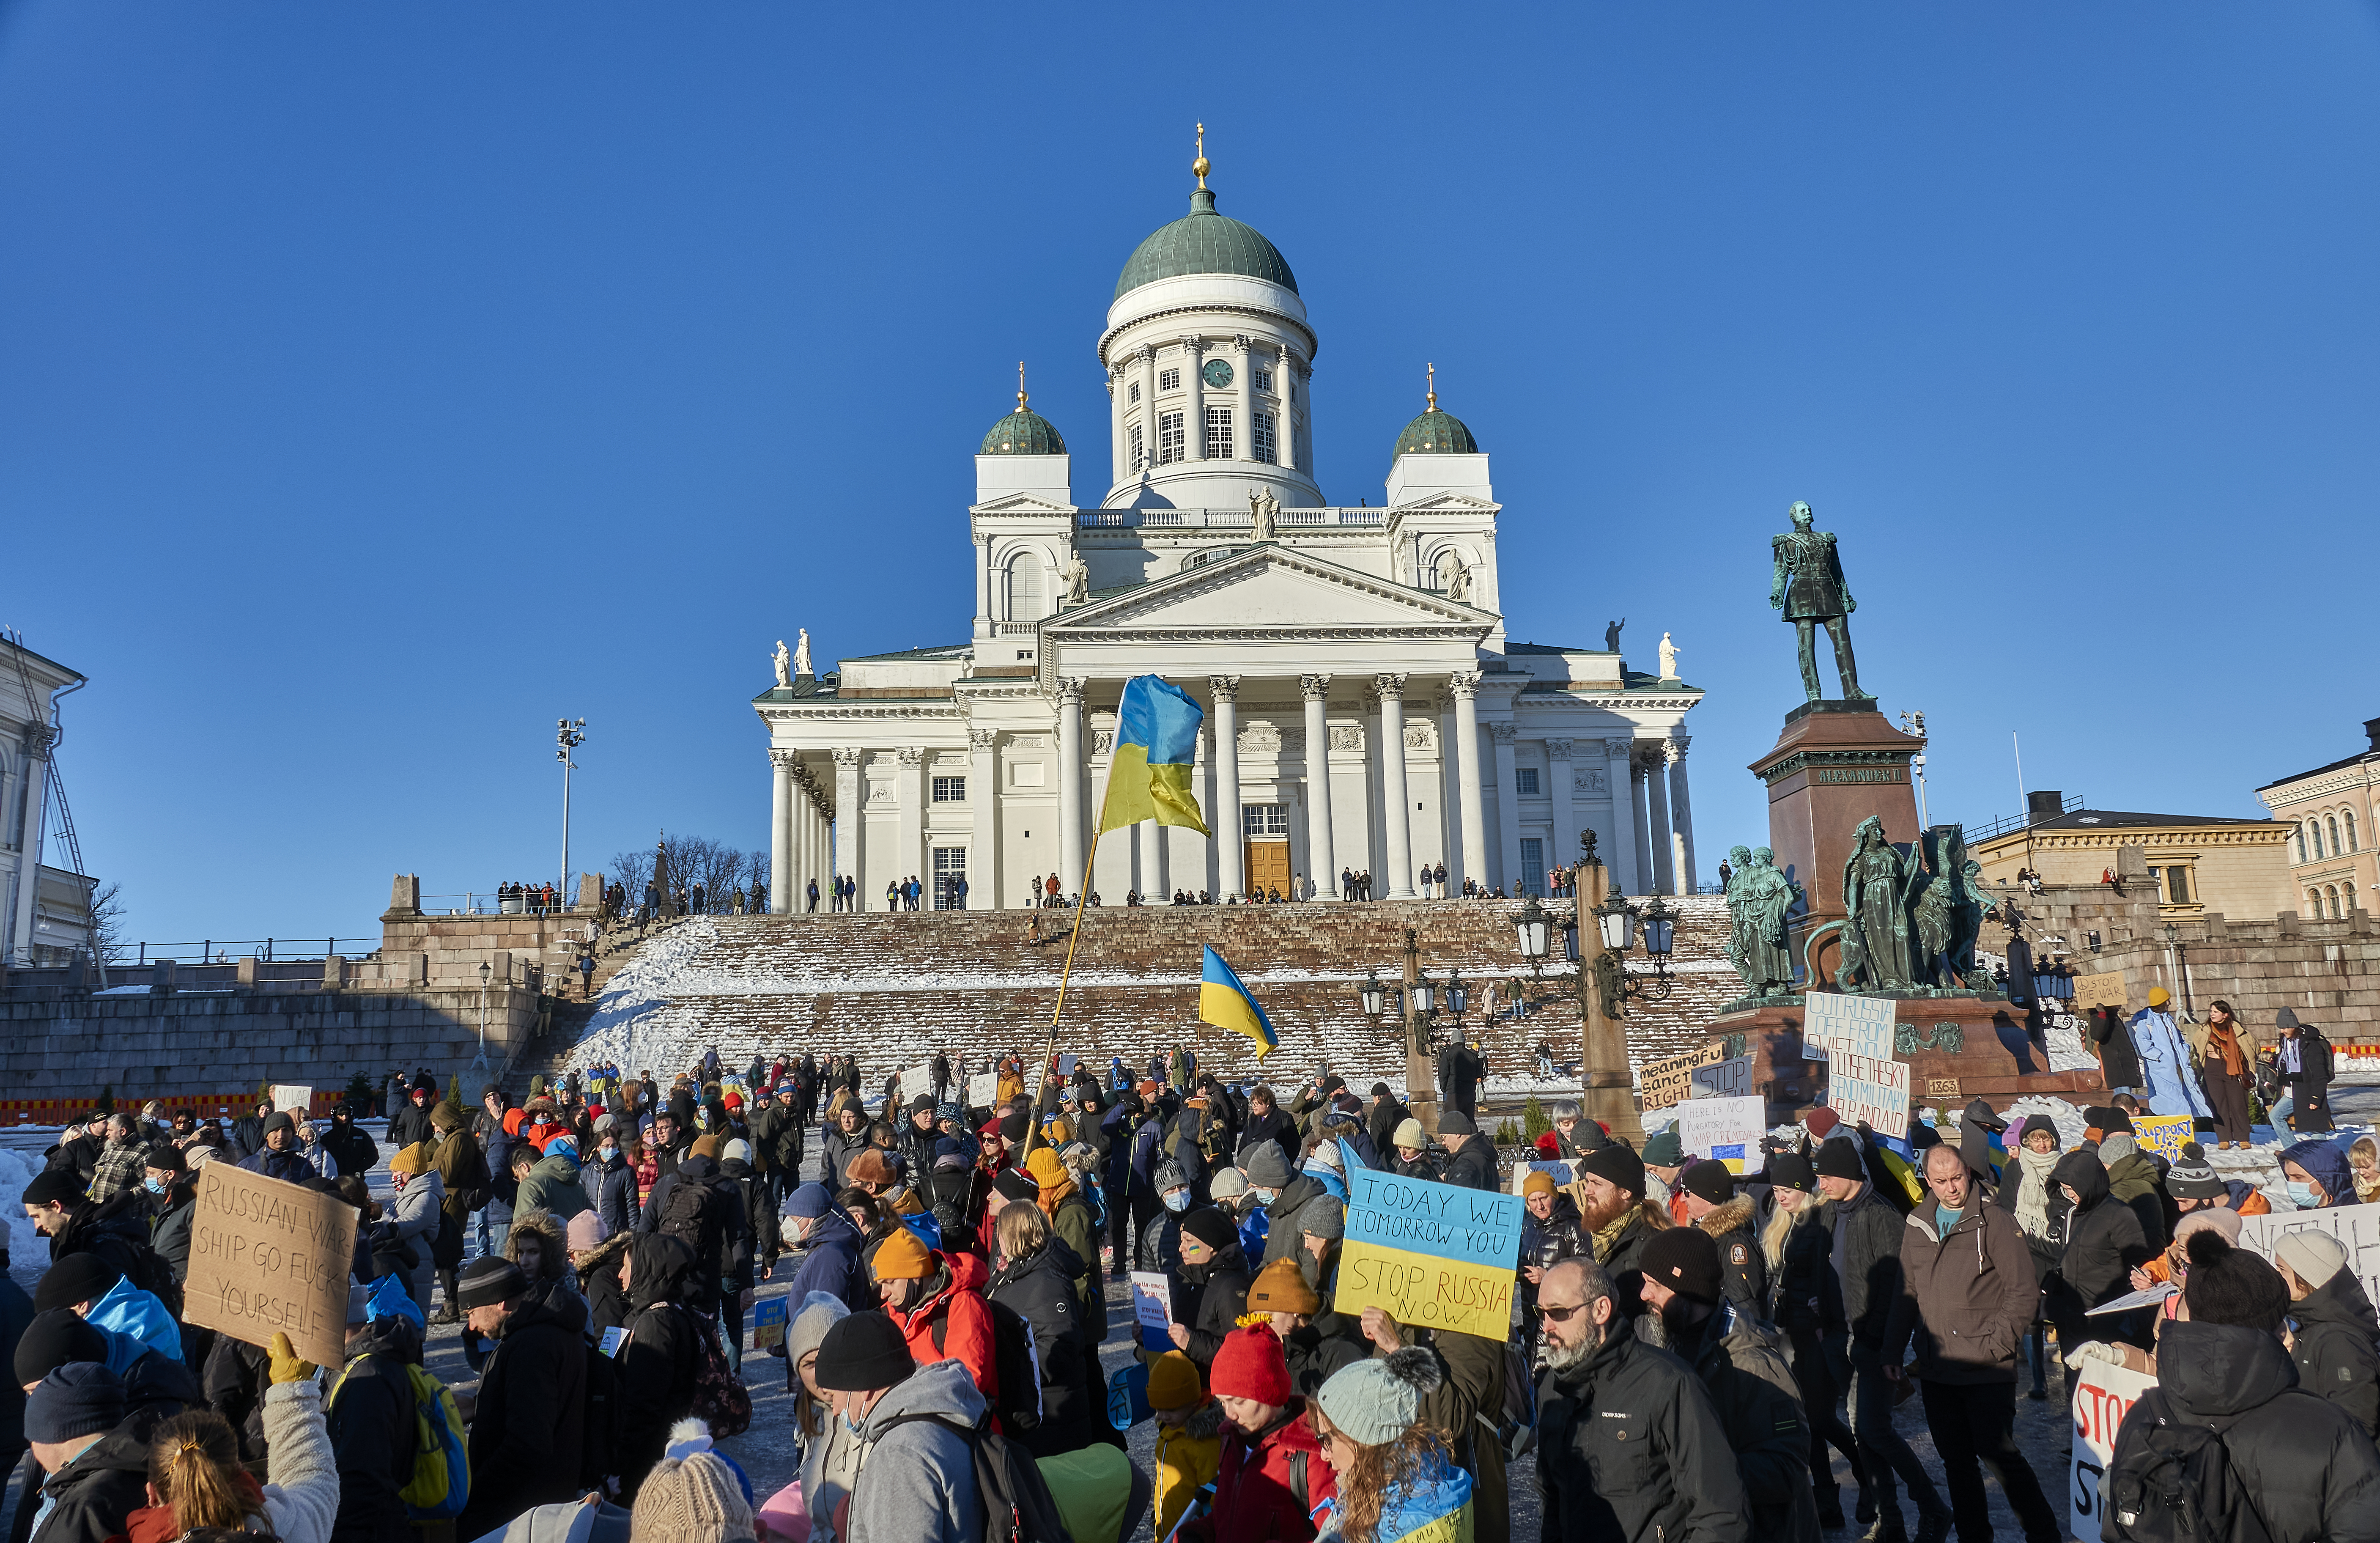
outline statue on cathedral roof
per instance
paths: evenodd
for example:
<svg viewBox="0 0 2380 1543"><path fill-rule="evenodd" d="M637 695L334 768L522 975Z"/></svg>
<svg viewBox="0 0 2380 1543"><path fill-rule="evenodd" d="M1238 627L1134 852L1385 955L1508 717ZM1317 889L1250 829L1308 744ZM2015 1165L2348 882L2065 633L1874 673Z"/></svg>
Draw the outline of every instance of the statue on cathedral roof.
<svg viewBox="0 0 2380 1543"><path fill-rule="evenodd" d="M791 656L783 640L779 639L773 658L773 663L776 685L781 688L789 687L792 684L790 671Z"/></svg>

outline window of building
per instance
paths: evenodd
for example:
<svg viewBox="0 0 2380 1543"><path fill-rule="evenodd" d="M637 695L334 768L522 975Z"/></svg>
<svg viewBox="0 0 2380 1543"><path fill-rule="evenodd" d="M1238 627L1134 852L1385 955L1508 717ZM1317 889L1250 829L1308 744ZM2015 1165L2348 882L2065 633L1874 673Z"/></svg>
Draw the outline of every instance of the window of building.
<svg viewBox="0 0 2380 1543"><path fill-rule="evenodd" d="M2340 846L2338 827L2335 817L2325 817L2329 851L2335 856L2344 849Z"/></svg>
<svg viewBox="0 0 2380 1543"><path fill-rule="evenodd" d="M934 847L932 851L932 906L938 910L963 909L966 907L965 884L966 850L963 847Z"/></svg>
<svg viewBox="0 0 2380 1543"><path fill-rule="evenodd" d="M1158 387L1160 392L1172 392L1180 389L1181 371L1177 367L1159 371Z"/></svg>
<svg viewBox="0 0 2380 1543"><path fill-rule="evenodd" d="M1157 463L1161 465L1184 460L1183 413L1178 411L1159 414Z"/></svg>
<svg viewBox="0 0 2380 1543"><path fill-rule="evenodd" d="M2308 914L2318 920L2323 915L2323 907L2320 891L2315 889L2309 889L2307 893Z"/></svg>
<svg viewBox="0 0 2380 1543"><path fill-rule="evenodd" d="M1538 796L1540 790L1540 775L1539 769L1532 767L1516 768L1516 793L1521 796Z"/></svg>
<svg viewBox="0 0 2380 1543"><path fill-rule="evenodd" d="M1233 429L1232 409L1227 407L1208 407L1206 410L1205 456L1210 459L1233 459Z"/></svg>
<svg viewBox="0 0 2380 1543"><path fill-rule="evenodd" d="M1244 805L1243 815L1244 834L1250 838L1285 836L1289 834L1289 808L1282 804Z"/></svg>
<svg viewBox="0 0 2380 1543"><path fill-rule="evenodd" d="M1129 403L1137 403L1141 400L1142 389L1139 382L1134 382L1129 384L1127 399Z"/></svg>
<svg viewBox="0 0 2380 1543"><path fill-rule="evenodd" d="M2344 830L2346 841L2346 851L2352 853L2360 850L2353 814L2351 810L2343 813Z"/></svg>
<svg viewBox="0 0 2380 1543"><path fill-rule="evenodd" d="M2307 847L2313 859L2319 860L2324 855L2322 846L2320 824L2317 820L2309 819L2305 823L2304 829Z"/></svg>
<svg viewBox="0 0 2380 1543"><path fill-rule="evenodd" d="M1546 893L1546 874L1543 840L1539 838L1524 838L1520 841L1522 875L1519 893L1543 896Z"/></svg>
<svg viewBox="0 0 2380 1543"><path fill-rule="evenodd" d="M964 803L966 798L966 777L962 776L937 776L932 779L931 798L934 803Z"/></svg>
<svg viewBox="0 0 2380 1543"><path fill-rule="evenodd" d="M1252 372L1255 390L1262 392L1269 392L1272 388L1272 371L1266 368L1259 366L1253 368Z"/></svg>
<svg viewBox="0 0 2380 1543"><path fill-rule="evenodd" d="M1271 464L1276 461L1276 431L1274 415L1265 411L1256 411L1252 416L1253 458L1259 463Z"/></svg>
<svg viewBox="0 0 2380 1543"><path fill-rule="evenodd" d="M2329 917L2333 919L2340 919L2341 914L2338 892L2336 885L2325 886L2325 895L2327 902Z"/></svg>
<svg viewBox="0 0 2380 1543"><path fill-rule="evenodd" d="M1005 569L1006 617L1011 622L1038 622L1043 615L1040 565L1037 557L1028 553L1014 557Z"/></svg>
<svg viewBox="0 0 2380 1543"><path fill-rule="evenodd" d="M2178 905L2184 905L2192 903L2192 899L2188 868L2177 866L2166 869L2166 879L2169 903Z"/></svg>
<svg viewBox="0 0 2380 1543"><path fill-rule="evenodd" d="M1146 467L1143 426L1135 422L1127 428L1127 469L1131 472L1138 472Z"/></svg>

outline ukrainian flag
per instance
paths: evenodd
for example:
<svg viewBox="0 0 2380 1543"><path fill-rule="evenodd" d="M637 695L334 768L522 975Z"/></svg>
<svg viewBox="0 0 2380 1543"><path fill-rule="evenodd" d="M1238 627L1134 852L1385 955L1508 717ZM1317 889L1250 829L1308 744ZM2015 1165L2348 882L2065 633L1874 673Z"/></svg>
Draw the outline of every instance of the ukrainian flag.
<svg viewBox="0 0 2380 1543"><path fill-rule="evenodd" d="M1208 834L1190 784L1203 710L1182 690L1154 674L1131 678L1125 685L1099 826L1101 832L1155 819L1159 824L1186 827Z"/></svg>
<svg viewBox="0 0 2380 1543"><path fill-rule="evenodd" d="M1264 1012L1230 966L1211 946L1205 947L1199 1002L1199 1018L1206 1023L1245 1035L1260 1044L1259 1062L1278 1046L1278 1037Z"/></svg>

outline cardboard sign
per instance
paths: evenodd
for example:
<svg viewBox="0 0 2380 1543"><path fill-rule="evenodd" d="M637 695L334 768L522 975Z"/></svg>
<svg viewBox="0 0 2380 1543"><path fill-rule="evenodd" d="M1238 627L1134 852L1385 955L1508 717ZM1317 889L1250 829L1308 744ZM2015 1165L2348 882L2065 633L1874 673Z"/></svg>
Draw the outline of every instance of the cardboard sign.
<svg viewBox="0 0 2380 1543"><path fill-rule="evenodd" d="M2193 1120L2188 1115L2154 1116L2132 1115L2138 1148L2162 1155L2170 1164L2181 1161L2183 1145L2192 1138Z"/></svg>
<svg viewBox="0 0 2380 1543"><path fill-rule="evenodd" d="M1350 1155L1345 1162L1350 1195L1334 1310L1353 1317L1367 1306L1378 1306L1401 1322L1474 1334L1500 1342L1508 1338L1522 1225L1526 1214L1519 1197L1405 1177L1366 1168Z"/></svg>
<svg viewBox="0 0 2380 1543"><path fill-rule="evenodd" d="M1168 1331L1172 1322L1170 1284L1163 1272L1134 1270L1129 1274L1129 1286L1143 1348L1160 1353L1175 1348Z"/></svg>
<svg viewBox="0 0 2380 1543"><path fill-rule="evenodd" d="M997 1073L984 1073L970 1076L966 1086L966 1097L969 1107L979 1110L989 1110L996 1101L999 1078Z"/></svg>
<svg viewBox="0 0 2380 1543"><path fill-rule="evenodd" d="M1887 1058L1881 1059L1838 1050L1831 1052L1827 1104L1846 1125L1865 1122L1876 1135L1906 1139L1911 1084L1909 1067L1905 1063Z"/></svg>
<svg viewBox="0 0 2380 1543"><path fill-rule="evenodd" d="M1837 1049L1877 1060L1889 1059L1894 1053L1896 1002L1888 999L1814 991L1804 997L1803 1034L1805 1061L1826 1062Z"/></svg>
<svg viewBox="0 0 2380 1543"><path fill-rule="evenodd" d="M1558 1189L1567 1187L1576 1180L1575 1164L1568 1160L1533 1160L1516 1164L1511 1180L1512 1191L1516 1196L1522 1194L1522 1186L1530 1173L1539 1172L1549 1172Z"/></svg>
<svg viewBox="0 0 2380 1543"><path fill-rule="evenodd" d="M2073 979L2074 993L2070 1005L2073 1012L2079 1014L2098 1006L2122 1007L2125 1000L2124 978L2120 970L2077 977Z"/></svg>
<svg viewBox="0 0 2380 1543"><path fill-rule="evenodd" d="M2091 1359L2073 1373L2075 1380L2071 1414L2074 1429L2068 1481L2071 1538L2095 1540L2102 1536L2101 1485L2124 1415L2143 1393L2157 1385L2155 1377Z"/></svg>
<svg viewBox="0 0 2380 1543"><path fill-rule="evenodd" d="M755 1305L752 1315L751 1345L756 1350L766 1351L783 1344L788 1322L787 1294L782 1292L761 1299Z"/></svg>
<svg viewBox="0 0 2380 1543"><path fill-rule="evenodd" d="M198 1178L185 1296L184 1320L261 1347L278 1331L286 1332L301 1357L321 1365L343 1365L348 1280L353 1258L357 1212L342 1199L237 1168L229 1162L209 1162Z"/></svg>
<svg viewBox="0 0 2380 1543"><path fill-rule="evenodd" d="M296 1119L306 1118L310 1111L313 1094L312 1087L300 1085L271 1085L268 1095L277 1111L288 1112Z"/></svg>
<svg viewBox="0 0 2380 1543"><path fill-rule="evenodd" d="M1747 1054L1694 1068L1690 1075L1691 1099L1732 1098L1748 1096L1754 1093L1753 1076L1755 1055Z"/></svg>
<svg viewBox="0 0 2380 1543"><path fill-rule="evenodd" d="M2278 1211L2243 1218L2240 1243L2271 1260L2274 1245L2282 1233L2305 1229L2322 1229L2338 1239L2347 1250L2346 1267L2361 1280L2368 1298L2380 1291L2380 1206L2352 1205L2315 1210Z"/></svg>
<svg viewBox="0 0 2380 1543"><path fill-rule="evenodd" d="M1694 1068L1713 1064L1726 1059L1721 1043L1715 1040L1693 1051L1644 1064L1637 1076L1642 1108L1646 1111L1669 1107L1685 1100L1691 1094L1691 1074Z"/></svg>
<svg viewBox="0 0 2380 1543"><path fill-rule="evenodd" d="M899 1075L902 1098L905 1100L921 1094L932 1094L933 1087L929 1063L922 1063L904 1070Z"/></svg>
<svg viewBox="0 0 2380 1543"><path fill-rule="evenodd" d="M1761 1172L1767 1160L1759 1143L1767 1128L1765 1098L1755 1096L1690 1100L1678 1107L1677 1131L1682 1151L1725 1162L1731 1173Z"/></svg>

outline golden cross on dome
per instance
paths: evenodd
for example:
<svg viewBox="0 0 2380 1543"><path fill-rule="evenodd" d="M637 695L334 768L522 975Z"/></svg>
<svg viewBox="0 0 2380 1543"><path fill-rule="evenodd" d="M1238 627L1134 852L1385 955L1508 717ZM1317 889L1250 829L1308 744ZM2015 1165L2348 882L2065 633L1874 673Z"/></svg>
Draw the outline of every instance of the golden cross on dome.
<svg viewBox="0 0 2380 1543"><path fill-rule="evenodd" d="M1436 410L1436 395L1434 386L1434 363L1430 363L1427 366L1428 380L1428 386L1427 394L1427 410Z"/></svg>
<svg viewBox="0 0 2380 1543"><path fill-rule="evenodd" d="M1210 164L1204 153L1203 145L1204 126L1202 122L1196 125L1197 146L1196 156L1192 168L1198 180L1199 188L1206 188L1206 178L1210 169Z"/></svg>
<svg viewBox="0 0 2380 1543"><path fill-rule="evenodd" d="M1027 395L1025 386L1025 361L1019 360L1017 367L1018 378L1017 408L1020 412L1026 410L1027 402Z"/></svg>

